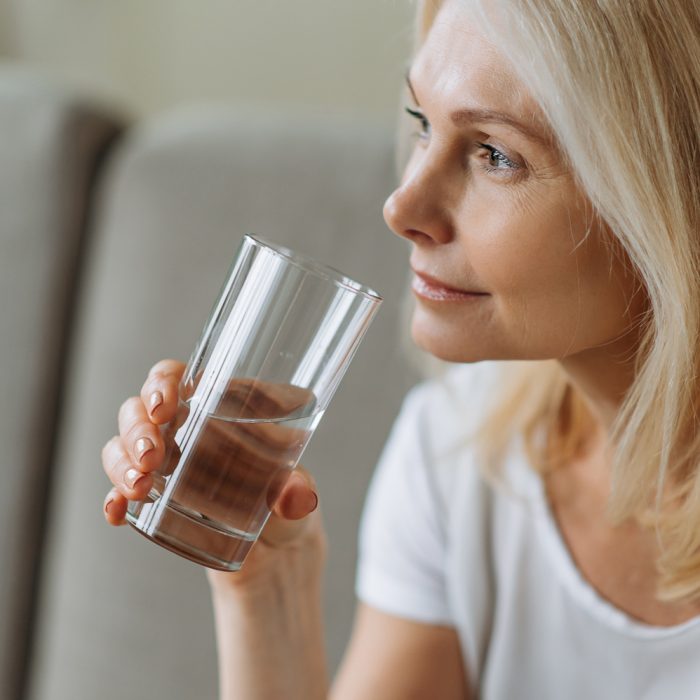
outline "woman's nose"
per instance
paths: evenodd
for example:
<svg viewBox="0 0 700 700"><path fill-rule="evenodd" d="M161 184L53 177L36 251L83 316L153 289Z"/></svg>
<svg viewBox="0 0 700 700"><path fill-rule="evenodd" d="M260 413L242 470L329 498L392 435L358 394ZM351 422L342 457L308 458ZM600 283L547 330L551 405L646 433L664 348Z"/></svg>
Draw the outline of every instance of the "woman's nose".
<svg viewBox="0 0 700 700"><path fill-rule="evenodd" d="M389 196L384 205L383 213L386 223L394 233L415 243L446 243L453 239L453 227L450 214L450 191L454 185L448 182L449 176L444 164L430 159L426 152L413 156L407 167L399 187Z"/></svg>

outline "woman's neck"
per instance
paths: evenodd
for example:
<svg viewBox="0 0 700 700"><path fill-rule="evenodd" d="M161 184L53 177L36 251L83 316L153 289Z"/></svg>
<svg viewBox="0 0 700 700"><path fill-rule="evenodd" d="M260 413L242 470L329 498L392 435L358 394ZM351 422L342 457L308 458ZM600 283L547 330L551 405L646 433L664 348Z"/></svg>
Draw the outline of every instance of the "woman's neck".
<svg viewBox="0 0 700 700"><path fill-rule="evenodd" d="M622 405L633 384L637 369L637 358L645 329L641 324L632 324L626 331L613 340L601 345L589 348L559 360L561 366L591 417L596 438L607 438L608 443ZM641 313L642 306L635 313Z"/></svg>

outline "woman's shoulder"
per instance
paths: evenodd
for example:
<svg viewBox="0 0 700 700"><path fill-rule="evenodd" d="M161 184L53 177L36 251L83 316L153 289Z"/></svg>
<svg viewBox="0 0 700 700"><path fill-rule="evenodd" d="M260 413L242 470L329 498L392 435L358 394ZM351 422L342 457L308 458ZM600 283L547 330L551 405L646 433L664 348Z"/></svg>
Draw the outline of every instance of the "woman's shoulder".
<svg viewBox="0 0 700 700"><path fill-rule="evenodd" d="M477 474L458 453L449 456L446 451L460 436L459 426L468 424L463 411L472 411L487 384L493 367L477 365L453 365L440 377L422 381L413 387L407 394L371 481L360 526L357 590L361 599L392 614L438 624L453 623L454 619L448 605L447 571L450 543L459 541L455 527L477 540L487 530L488 494ZM468 516L471 521L461 528L455 517L461 513ZM475 571L483 571L485 567L479 559Z"/></svg>
<svg viewBox="0 0 700 700"><path fill-rule="evenodd" d="M402 411L404 415L403 434L411 437L424 465L438 484L447 501L471 498L504 500L510 506L523 498L540 500L541 483L528 464L521 435L510 436L500 469L495 471L485 464L476 439L484 420L498 399L500 382L503 381L504 362L489 360L475 363L449 365L441 376L422 381L413 387L406 397Z"/></svg>

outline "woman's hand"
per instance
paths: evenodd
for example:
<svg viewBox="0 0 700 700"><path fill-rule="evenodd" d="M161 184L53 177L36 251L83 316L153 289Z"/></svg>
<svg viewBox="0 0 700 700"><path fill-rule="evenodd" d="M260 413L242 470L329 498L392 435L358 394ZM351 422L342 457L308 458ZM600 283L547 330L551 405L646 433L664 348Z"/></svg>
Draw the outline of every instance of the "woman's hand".
<svg viewBox="0 0 700 700"><path fill-rule="evenodd" d="M321 588L326 546L314 480L300 465L290 473L278 492L268 491L268 498L275 499L272 513L238 573L206 570L213 595L219 661L221 698L245 697L257 700L284 697L311 700L326 698L328 689L322 619ZM119 433L104 446L102 454L103 467L113 485L104 502L105 520L112 525L124 525L128 499L144 500L153 484L153 472L171 473L173 465L165 464L165 441L186 418L189 409L179 402L179 385L185 369L184 363L166 359L152 367L138 397L128 398L119 409ZM212 438L208 445L221 445L221 451L211 450L203 455L206 464L215 470L220 459L241 459L264 468L266 458L274 467L275 455L283 453L294 432L276 425L253 424L234 426L228 432L232 447ZM225 399L266 416L276 408L286 415L287 408L304 405L309 397L297 388L234 379ZM173 421L167 430L160 428Z"/></svg>
<svg viewBox="0 0 700 700"><path fill-rule="evenodd" d="M114 486L105 499L104 511L107 522L116 526L124 524L128 500L144 500L153 484L152 472L161 469L165 455L165 446L160 427L175 419L178 408L178 387L186 366L177 360L162 360L151 369L138 397L128 398L120 408L118 416L119 434L107 442L102 452L103 468ZM325 556L325 541L320 514L316 509L318 501L314 479L299 465L290 475L275 502L272 513L259 538L247 557L241 571L233 573L207 570L208 577L216 596L231 593L261 595L265 590L265 582L271 582L293 569L314 578L319 578Z"/></svg>

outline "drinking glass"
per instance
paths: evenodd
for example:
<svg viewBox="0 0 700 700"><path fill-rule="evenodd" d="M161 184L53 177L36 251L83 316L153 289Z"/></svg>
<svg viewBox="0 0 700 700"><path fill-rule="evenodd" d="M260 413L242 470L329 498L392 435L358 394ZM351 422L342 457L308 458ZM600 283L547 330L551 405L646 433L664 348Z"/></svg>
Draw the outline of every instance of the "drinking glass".
<svg viewBox="0 0 700 700"><path fill-rule="evenodd" d="M145 501L130 501L126 518L130 525L153 542L207 567L230 571L238 570L260 533L283 486L299 460L382 301L375 291L308 257L256 235L245 234L219 296L179 384L179 403L175 419L162 428L166 451L162 468L153 473L154 484Z"/></svg>

